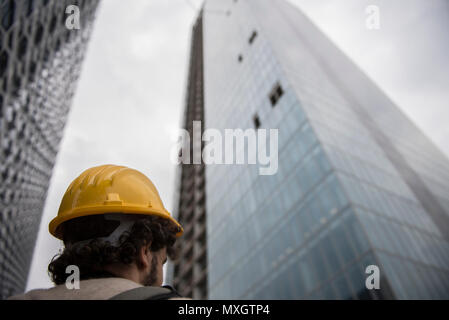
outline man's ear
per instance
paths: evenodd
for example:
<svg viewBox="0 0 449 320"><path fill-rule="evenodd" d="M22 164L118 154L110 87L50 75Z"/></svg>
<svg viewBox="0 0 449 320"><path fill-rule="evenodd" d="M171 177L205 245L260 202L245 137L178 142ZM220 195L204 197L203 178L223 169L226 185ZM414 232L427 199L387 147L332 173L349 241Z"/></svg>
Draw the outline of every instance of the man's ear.
<svg viewBox="0 0 449 320"><path fill-rule="evenodd" d="M151 253L150 248L151 244L146 244L148 245L143 245L140 249L138 255L137 263L139 268L146 269L150 267Z"/></svg>

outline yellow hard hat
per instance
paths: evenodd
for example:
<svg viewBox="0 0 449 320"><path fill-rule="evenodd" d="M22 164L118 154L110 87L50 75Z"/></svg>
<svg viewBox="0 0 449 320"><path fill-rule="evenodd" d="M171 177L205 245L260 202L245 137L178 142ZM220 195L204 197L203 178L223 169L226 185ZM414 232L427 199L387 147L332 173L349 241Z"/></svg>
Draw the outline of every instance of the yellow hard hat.
<svg viewBox="0 0 449 320"><path fill-rule="evenodd" d="M151 180L139 171L122 166L110 165L105 165L91 168L85 171L71 183L64 195L59 208L58 215L49 223L49 232L57 238L62 240L62 235L58 228L63 222L80 217L91 215L114 213L133 214L154 215L171 220L179 229L176 235L178 237L182 235L183 229L180 224L176 221L164 207L157 190Z"/></svg>

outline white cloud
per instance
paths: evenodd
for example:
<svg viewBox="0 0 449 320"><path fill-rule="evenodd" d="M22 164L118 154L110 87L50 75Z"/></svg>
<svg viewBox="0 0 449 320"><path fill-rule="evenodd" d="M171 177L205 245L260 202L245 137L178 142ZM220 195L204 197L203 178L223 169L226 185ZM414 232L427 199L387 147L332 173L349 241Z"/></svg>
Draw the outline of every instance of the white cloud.
<svg viewBox="0 0 449 320"><path fill-rule="evenodd" d="M446 60L449 53L449 3L444 0L423 1L419 0L348 0L342 1L288 0L292 3L302 9L305 14L364 71L373 79L411 120L449 157L448 126L449 110L447 102L449 98L449 65ZM381 30L371 31L365 27L365 8L369 5L377 5L380 9Z"/></svg>

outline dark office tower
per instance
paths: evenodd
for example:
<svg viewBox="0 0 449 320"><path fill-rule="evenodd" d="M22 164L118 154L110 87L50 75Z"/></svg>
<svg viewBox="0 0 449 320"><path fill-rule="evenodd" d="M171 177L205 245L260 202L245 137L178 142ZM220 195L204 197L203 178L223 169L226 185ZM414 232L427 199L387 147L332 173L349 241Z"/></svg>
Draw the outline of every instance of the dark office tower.
<svg viewBox="0 0 449 320"><path fill-rule="evenodd" d="M0 298L4 298L24 290L35 244L41 216L52 171L76 84L98 2L97 0L74 1L48 0L0 0L0 7L0 158ZM80 29L66 29L66 7L70 5L77 5L80 12Z"/></svg>
<svg viewBox="0 0 449 320"><path fill-rule="evenodd" d="M195 164L194 158L201 154L202 145L195 145L192 138L190 144L190 164L181 165L177 173L177 194L175 200L175 215L184 228L184 234L180 242L180 250L179 263L174 266L174 278L173 283L181 294L196 299L203 299L207 297L207 277L206 222L205 199L205 164ZM203 121L204 117L203 58L203 30L201 15L194 26L192 32L190 63L188 78L188 85L186 93L185 110L182 122L183 127L193 138L193 121Z"/></svg>
<svg viewBox="0 0 449 320"><path fill-rule="evenodd" d="M379 88L299 11L287 2L279 0L206 0L194 30L193 47L192 53L186 115L201 110L204 128L279 129L278 170L274 175L259 175L259 165L207 165L200 185L194 167L184 166L180 187L179 213L189 232L203 227L192 212L206 209L207 263L197 274L207 271L207 297L213 299L417 299L449 299L449 163L447 158L435 147ZM176 282L185 292L199 288L189 275L196 258L194 249L192 254L185 254L177 264ZM367 289L373 282L370 276L377 267L380 273L380 289ZM182 240L188 249L198 243L189 235ZM191 195L205 193L205 205ZM187 126L198 117L184 117Z"/></svg>

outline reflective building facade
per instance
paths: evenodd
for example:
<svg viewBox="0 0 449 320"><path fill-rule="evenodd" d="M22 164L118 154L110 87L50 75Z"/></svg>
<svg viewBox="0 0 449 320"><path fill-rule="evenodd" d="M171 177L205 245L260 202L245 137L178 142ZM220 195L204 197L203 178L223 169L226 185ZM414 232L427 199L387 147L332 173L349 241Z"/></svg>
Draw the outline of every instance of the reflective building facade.
<svg viewBox="0 0 449 320"><path fill-rule="evenodd" d="M203 123L205 128L279 129L279 164L277 174L269 176L259 175L258 165L207 165L205 171L205 196L207 247L207 298L216 299L449 299L449 160L418 129L379 88L297 9L284 0L206 0L199 18L202 22L203 60ZM380 272L380 289L366 289L366 267L376 265ZM179 212L185 211L186 205L179 200ZM182 259L178 263L180 269L187 261ZM179 187L180 199L186 191Z"/></svg>
<svg viewBox="0 0 449 320"><path fill-rule="evenodd" d="M97 0L74 1L48 0L0 0L0 195L0 299L22 292L25 288L42 212L51 175L79 74L82 61L91 30L95 12L98 4ZM66 8L70 5L77 5L80 12L80 29L66 29Z"/></svg>

